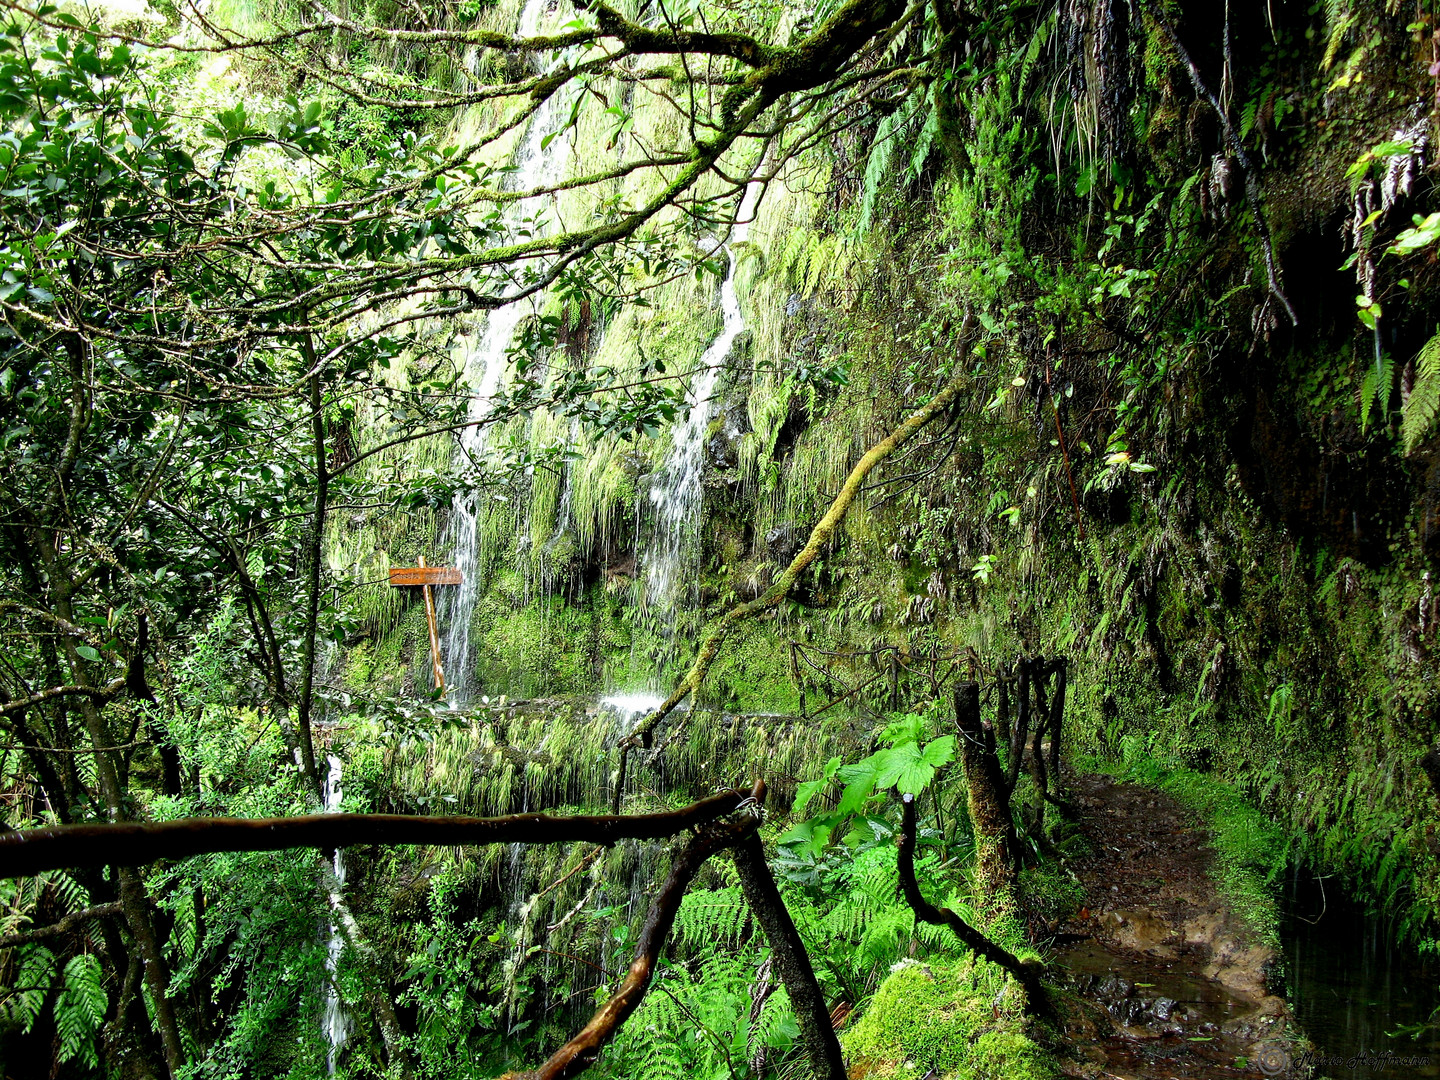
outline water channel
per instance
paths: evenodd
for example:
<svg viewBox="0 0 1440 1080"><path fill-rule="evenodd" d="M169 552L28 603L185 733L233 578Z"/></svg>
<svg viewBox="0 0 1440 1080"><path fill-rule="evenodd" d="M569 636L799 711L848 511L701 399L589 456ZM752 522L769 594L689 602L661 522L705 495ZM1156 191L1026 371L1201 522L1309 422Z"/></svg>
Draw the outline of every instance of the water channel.
<svg viewBox="0 0 1440 1080"><path fill-rule="evenodd" d="M1394 926L1345 897L1334 880L1324 881L1303 870L1291 875L1284 897L1282 931L1285 991L1300 1024L1315 1045L1316 1076L1381 1080L1440 1077L1440 1028L1428 1021L1440 1006L1440 957L1422 955L1395 940Z"/></svg>

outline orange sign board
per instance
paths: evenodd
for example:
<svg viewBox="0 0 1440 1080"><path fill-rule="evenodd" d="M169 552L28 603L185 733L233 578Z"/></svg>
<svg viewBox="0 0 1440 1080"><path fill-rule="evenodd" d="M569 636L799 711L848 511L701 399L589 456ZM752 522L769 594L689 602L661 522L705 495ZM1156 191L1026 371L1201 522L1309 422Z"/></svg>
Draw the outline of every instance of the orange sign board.
<svg viewBox="0 0 1440 1080"><path fill-rule="evenodd" d="M453 567L392 567L389 572L389 585L396 586L458 585L462 580L461 570Z"/></svg>

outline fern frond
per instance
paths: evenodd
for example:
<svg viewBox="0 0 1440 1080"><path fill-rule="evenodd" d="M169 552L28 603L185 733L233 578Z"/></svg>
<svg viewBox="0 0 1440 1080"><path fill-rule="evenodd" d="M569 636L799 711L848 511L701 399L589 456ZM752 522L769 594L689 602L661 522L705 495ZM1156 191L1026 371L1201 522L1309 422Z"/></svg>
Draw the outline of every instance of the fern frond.
<svg viewBox="0 0 1440 1080"><path fill-rule="evenodd" d="M1359 390L1361 423L1362 433L1368 429L1371 412L1378 405L1382 424L1388 415L1392 396L1394 379L1393 360L1388 354L1381 354L1374 364L1368 365Z"/></svg>
<svg viewBox="0 0 1440 1080"><path fill-rule="evenodd" d="M1421 349L1415 360L1415 382L1409 398L1402 407L1401 433L1405 453L1410 453L1429 432L1440 410L1440 333L1436 333Z"/></svg>
<svg viewBox="0 0 1440 1080"><path fill-rule="evenodd" d="M47 883L53 895L60 900L66 914L83 909L89 904L89 892L72 875L64 871L53 871L45 875Z"/></svg>
<svg viewBox="0 0 1440 1080"><path fill-rule="evenodd" d="M1259 111L1261 99L1258 95L1249 101L1242 109L1240 131L1240 137L1242 141L1247 138L1254 127Z"/></svg>
<svg viewBox="0 0 1440 1080"><path fill-rule="evenodd" d="M1325 0L1325 21L1328 31L1325 54L1322 60L1322 71L1330 70L1348 32L1358 21L1358 15L1349 11L1349 0Z"/></svg>
<svg viewBox="0 0 1440 1080"><path fill-rule="evenodd" d="M868 231L873 221L874 213L879 200L881 189L891 172L891 165L896 146L913 117L916 109L915 96L906 97L899 108L881 121L876 132L874 145L867 161L863 179L863 188L857 233L862 235Z"/></svg>
<svg viewBox="0 0 1440 1080"><path fill-rule="evenodd" d="M25 947L13 985L16 988L0 999L0 1015L28 1034L40 1013L55 973L55 957L43 946L33 945Z"/></svg>
<svg viewBox="0 0 1440 1080"><path fill-rule="evenodd" d="M82 953L70 959L64 967L64 985L55 1005L55 1018L60 1041L58 1060L63 1063L78 1057L92 1067L99 1063L93 1038L104 1020L108 999L103 986L103 973L97 957Z"/></svg>
<svg viewBox="0 0 1440 1080"><path fill-rule="evenodd" d="M736 941L741 935L749 911L739 886L732 886L714 890L693 890L686 894L677 913L673 933L676 940L687 945L712 948L719 944Z"/></svg>

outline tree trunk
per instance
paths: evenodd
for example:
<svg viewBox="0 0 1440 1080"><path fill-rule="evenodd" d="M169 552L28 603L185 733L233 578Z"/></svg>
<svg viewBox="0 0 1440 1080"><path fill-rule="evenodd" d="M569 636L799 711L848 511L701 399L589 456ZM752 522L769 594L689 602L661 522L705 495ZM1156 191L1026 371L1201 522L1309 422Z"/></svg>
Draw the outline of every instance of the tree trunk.
<svg viewBox="0 0 1440 1080"><path fill-rule="evenodd" d="M314 371L315 361L313 346L308 335L304 339L304 355L312 371L309 381L309 404L311 411L314 465L316 477L316 490L306 553L306 610L297 714L297 731L302 759L301 764L317 800L322 798L323 785L316 762L311 725L324 535L328 506L328 470L322 392L319 373Z"/></svg>
<svg viewBox="0 0 1440 1080"><path fill-rule="evenodd" d="M1016 899L1016 868L1011 856L1016 844L1012 815L995 750L994 731L983 724L980 711L979 686L974 681L959 685L954 695L955 717L961 740L961 760L967 784L969 813L974 831L976 850L976 883L983 897L999 911L1013 911Z"/></svg>
<svg viewBox="0 0 1440 1080"><path fill-rule="evenodd" d="M1017 717L1010 741L1010 755L1006 780L1006 792L1013 792L1018 780L1024 755L1026 738L1028 733L1030 709L1030 662L1022 656L1015 665L1015 670L1017 705Z"/></svg>
<svg viewBox="0 0 1440 1080"><path fill-rule="evenodd" d="M1049 765L1049 775L1052 782L1058 790L1060 783L1060 771L1062 727L1067 688L1067 676L1068 662L1062 656L1054 661L1056 671L1053 699L1051 703Z"/></svg>
<svg viewBox="0 0 1440 1080"><path fill-rule="evenodd" d="M845 1080L846 1075L840 1046L829 1017L829 1011L806 950L766 862L758 835L751 832L735 845L733 851L741 886L750 909L771 947L775 965L785 986L800 1027L801 1038L811 1061L812 1075L819 1080Z"/></svg>

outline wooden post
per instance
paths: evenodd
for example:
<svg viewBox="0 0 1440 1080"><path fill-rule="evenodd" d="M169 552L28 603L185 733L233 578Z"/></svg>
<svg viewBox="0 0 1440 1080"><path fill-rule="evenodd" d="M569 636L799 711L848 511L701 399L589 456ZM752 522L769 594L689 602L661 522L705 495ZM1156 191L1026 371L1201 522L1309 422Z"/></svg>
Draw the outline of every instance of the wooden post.
<svg viewBox="0 0 1440 1080"><path fill-rule="evenodd" d="M422 588L426 610L435 686L443 695L445 687L444 676L440 658L436 613L432 586L427 583ZM426 569L426 560L422 555L418 560L418 566L422 569Z"/></svg>
<svg viewBox="0 0 1440 1080"><path fill-rule="evenodd" d="M435 687L443 693L445 685L440 655L437 622L433 590L434 585L456 585L462 582L461 572L457 568L427 566L426 560L421 556L417 568L391 567L388 580L392 587L422 587L427 619Z"/></svg>

